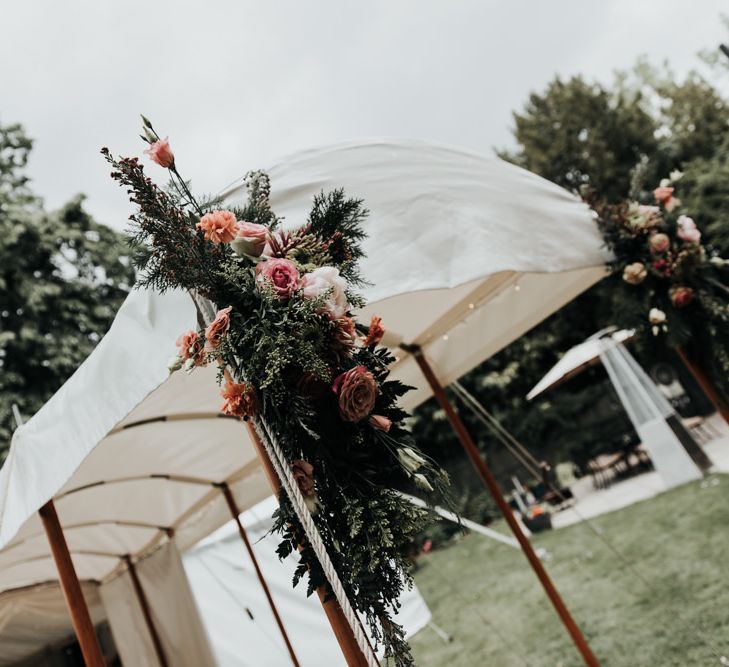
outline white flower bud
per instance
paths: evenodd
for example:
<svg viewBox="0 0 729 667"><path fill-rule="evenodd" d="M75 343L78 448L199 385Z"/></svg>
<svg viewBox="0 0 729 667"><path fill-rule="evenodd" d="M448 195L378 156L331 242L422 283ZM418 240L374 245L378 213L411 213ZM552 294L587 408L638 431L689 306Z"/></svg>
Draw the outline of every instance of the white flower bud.
<svg viewBox="0 0 729 667"><path fill-rule="evenodd" d="M431 492L435 490L433 488L426 477L422 474L414 474L413 478L417 486L422 489Z"/></svg>
<svg viewBox="0 0 729 667"><path fill-rule="evenodd" d="M398 456L401 464L406 471L411 474L415 473L419 469L426 463L426 459L425 459L412 449L408 447L405 447L398 450Z"/></svg>
<svg viewBox="0 0 729 667"><path fill-rule="evenodd" d="M182 359L178 354L169 360L167 368L171 374L172 373L178 370L182 367L183 363Z"/></svg>

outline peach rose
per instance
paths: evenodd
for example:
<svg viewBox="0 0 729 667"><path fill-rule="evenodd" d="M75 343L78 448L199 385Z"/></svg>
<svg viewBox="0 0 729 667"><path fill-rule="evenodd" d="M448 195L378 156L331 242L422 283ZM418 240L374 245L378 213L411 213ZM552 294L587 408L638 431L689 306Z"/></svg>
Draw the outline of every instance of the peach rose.
<svg viewBox="0 0 729 667"><path fill-rule="evenodd" d="M389 431L393 422L388 418L381 415L370 415L368 422L373 428L386 432L390 432Z"/></svg>
<svg viewBox="0 0 729 667"><path fill-rule="evenodd" d="M232 249L238 254L253 257L259 257L263 252L266 245L269 231L265 225L243 221L238 223L237 236L231 243Z"/></svg>
<svg viewBox="0 0 729 667"><path fill-rule="evenodd" d="M356 423L362 420L370 414L374 407L378 389L376 381L371 372L365 366L359 365L341 374L335 379L332 388L337 395L340 414L344 421Z"/></svg>
<svg viewBox="0 0 729 667"><path fill-rule="evenodd" d="M195 366L200 366L204 365L204 347L199 335L196 331L191 330L178 337L176 342L179 352L179 357L184 361L192 360Z"/></svg>
<svg viewBox="0 0 729 667"><path fill-rule="evenodd" d="M362 344L366 347L379 344L383 337L386 329L382 325L382 318L378 316L372 316L368 332Z"/></svg>
<svg viewBox="0 0 729 667"><path fill-rule="evenodd" d="M144 152L150 159L162 167L169 169L174 165L174 156L169 143L168 136L165 139L156 141L149 146Z"/></svg>
<svg viewBox="0 0 729 667"><path fill-rule="evenodd" d="M216 349L220 344L224 336L228 333L230 326L230 314L232 306L222 309L217 313L215 318L206 329L205 333L205 337L208 343L210 349Z"/></svg>
<svg viewBox="0 0 729 667"><path fill-rule="evenodd" d="M647 270L645 266L642 262L634 262L625 266L622 277L625 282L632 285L637 285L643 282L647 276Z"/></svg>
<svg viewBox="0 0 729 667"><path fill-rule="evenodd" d="M295 264L290 260L283 258L271 258L257 265L256 269L258 284L266 284L271 286L278 297L283 300L290 298L293 294L301 285L301 280L299 272Z"/></svg>
<svg viewBox="0 0 729 667"><path fill-rule="evenodd" d="M255 414L257 403L255 393L252 387L244 383L239 384L227 381L225 386L221 392L221 395L224 401L220 409L223 413L229 416L241 417L246 420Z"/></svg>
<svg viewBox="0 0 729 667"><path fill-rule="evenodd" d="M655 254L659 254L664 252L670 248L670 239L665 233L655 233L649 237L649 247L651 252Z"/></svg>
<svg viewBox="0 0 729 667"><path fill-rule="evenodd" d="M237 223L235 215L231 212L226 210L219 210L204 215L197 224L196 227L204 232L205 239L211 241L216 244L229 243L236 238L237 232Z"/></svg>

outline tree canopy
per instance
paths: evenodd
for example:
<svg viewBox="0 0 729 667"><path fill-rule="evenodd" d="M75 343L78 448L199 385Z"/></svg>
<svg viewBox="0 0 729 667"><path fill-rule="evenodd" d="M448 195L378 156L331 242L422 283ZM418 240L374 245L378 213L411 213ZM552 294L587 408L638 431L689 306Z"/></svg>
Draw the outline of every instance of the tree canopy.
<svg viewBox="0 0 729 667"><path fill-rule="evenodd" d="M0 126L0 457L5 457L15 425L11 406L16 403L24 416L32 416L76 369L103 336L134 280L134 272L129 260L129 250L123 235L93 220L83 207L84 196L77 196L58 211L46 212L40 199L33 192L25 170L33 145L21 125Z"/></svg>

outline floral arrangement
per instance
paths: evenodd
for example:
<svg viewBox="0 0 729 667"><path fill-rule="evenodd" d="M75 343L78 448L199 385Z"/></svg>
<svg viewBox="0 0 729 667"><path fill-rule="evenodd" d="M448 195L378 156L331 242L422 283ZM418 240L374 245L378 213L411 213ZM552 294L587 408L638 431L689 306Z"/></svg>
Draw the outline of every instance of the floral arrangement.
<svg viewBox="0 0 729 667"><path fill-rule="evenodd" d="M113 168L112 177L127 189L137 210L131 217L135 253L141 272L140 284L162 291L176 287L195 292L211 300L219 310L209 326L181 333L170 369L190 372L209 363L218 365L222 413L243 419L260 414L274 429L354 608L367 620L373 636L398 667L414 664L401 627L392 621L399 595L410 582L408 551L428 516L393 489L411 486L443 497L448 482L446 474L418 450L404 424L407 415L396 403L409 387L388 378L388 367L395 358L380 344L385 329L377 316L365 327L356 325L351 312L364 303L355 290L363 282L358 270L366 211L360 200L346 197L341 190L316 195L307 219L296 229L283 229L269 202L269 176L259 171L246 175L249 196L244 208L220 208L220 202L196 200L180 175L168 139L162 139L143 116L147 157L168 171L170 182L165 190L154 184L137 158L114 158L107 148L101 151ZM308 593L327 582L287 499L282 496L274 527L283 537L277 552L282 558L299 551L294 586L308 573Z"/></svg>
<svg viewBox="0 0 729 667"><path fill-rule="evenodd" d="M597 223L608 247L615 256L612 268L619 275L628 299L621 299L618 309L623 325L638 330L648 330L655 336L664 337L670 346L680 348L708 372L725 397L729 397L729 289L723 282L729 268L729 260L721 258L703 236L697 223L681 209L680 199L676 195L677 184L683 174L675 171L653 191L654 201L649 204L630 201L614 204L607 203L590 194L585 197L597 214Z"/></svg>

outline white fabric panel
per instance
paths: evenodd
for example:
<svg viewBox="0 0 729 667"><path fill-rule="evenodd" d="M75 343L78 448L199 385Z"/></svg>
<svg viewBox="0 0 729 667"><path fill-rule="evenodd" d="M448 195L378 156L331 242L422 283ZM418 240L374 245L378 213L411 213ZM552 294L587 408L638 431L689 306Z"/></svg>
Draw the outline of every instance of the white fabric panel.
<svg viewBox="0 0 729 667"><path fill-rule="evenodd" d="M361 263L363 275L374 284L365 290L370 303L419 290L452 288L500 271L555 272L604 264L607 256L588 207L562 188L534 174L496 158L488 158L461 150L419 141L393 139L351 143L303 151L283 159L268 170L272 184L272 205L277 214L285 217L287 226L298 226L306 220L313 194L343 187L349 196L363 198L370 215L365 226L369 235L364 245L367 256ZM246 194L243 186L234 186L226 193L230 201L241 203Z"/></svg>
<svg viewBox="0 0 729 667"><path fill-rule="evenodd" d="M701 472L665 420L669 416L674 414L672 407L656 387L650 378L624 347L611 339L600 339L600 356L618 396L649 455L654 466L668 489L702 477Z"/></svg>
<svg viewBox="0 0 729 667"><path fill-rule="evenodd" d="M194 323L194 310L187 295L180 293L169 293L162 298L150 292L139 291L125 301L118 313L110 330L91 355L33 418L15 432L8 458L0 471L0 544L6 544L28 517L54 495L106 433L152 390L166 378L167 370L159 363L162 351L169 356L170 345L179 333Z"/></svg>
<svg viewBox="0 0 729 667"><path fill-rule="evenodd" d="M125 572L99 587L99 594L103 603L110 627L118 653L124 667L159 667L152 639L145 624L141 606L135 593L129 574Z"/></svg>
<svg viewBox="0 0 729 667"><path fill-rule="evenodd" d="M169 665L177 667L214 667L215 663L178 551L173 542L168 542L149 557L137 564L136 569ZM129 573L125 573L100 587L100 592L108 617L116 645L125 667L160 667Z"/></svg>
<svg viewBox="0 0 729 667"><path fill-rule="evenodd" d="M527 399L531 400L554 385L559 383L579 370L598 360L600 356L600 345L599 337L589 339L584 342L569 349L560 359L527 394ZM612 339L620 343L624 343L634 336L634 331L623 329L609 335Z"/></svg>
<svg viewBox="0 0 729 667"><path fill-rule="evenodd" d="M72 632L66 604L59 586L55 583L37 586L30 590L8 591L0 597L0 667L10 666L38 652L44 648L66 639ZM81 587L95 625L104 619L104 611L95 585L86 583Z"/></svg>
<svg viewBox="0 0 729 667"><path fill-rule="evenodd" d="M231 522L183 556L183 562L213 648L218 667L280 667L291 663L276 623L235 524ZM336 667L345 665L340 649L332 633L317 596L305 597L305 581L296 590L290 586L297 559L291 557L280 563L274 552L279 538L268 534L272 523L270 517L275 505L275 499L271 498L255 508L243 514L242 519L292 644L302 667ZM430 611L416 588L401 596L402 608L398 617L410 637L431 621Z"/></svg>

